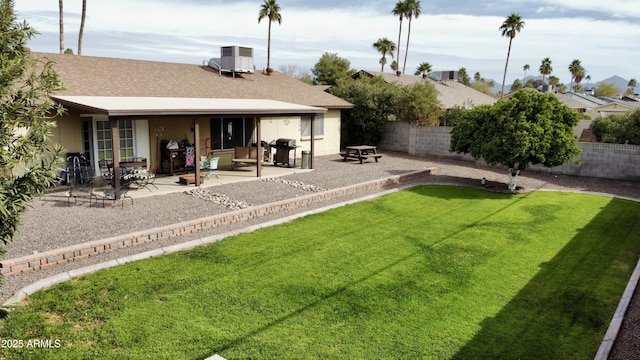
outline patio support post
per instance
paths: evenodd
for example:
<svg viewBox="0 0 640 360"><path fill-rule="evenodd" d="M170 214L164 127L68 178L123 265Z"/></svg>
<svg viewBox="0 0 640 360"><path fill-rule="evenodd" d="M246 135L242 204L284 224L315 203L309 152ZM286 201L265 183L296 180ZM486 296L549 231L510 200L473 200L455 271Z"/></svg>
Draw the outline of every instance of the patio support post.
<svg viewBox="0 0 640 360"><path fill-rule="evenodd" d="M201 185L200 170L200 161L199 140L200 136L199 123L199 118L195 117L193 120L194 144L194 152L195 160L194 158L195 176L195 186L197 187Z"/></svg>
<svg viewBox="0 0 640 360"><path fill-rule="evenodd" d="M258 116L256 119L256 134L257 138L256 143L257 147L256 160L257 167L256 169L257 177L261 177L262 163L262 156L261 135L261 118Z"/></svg>
<svg viewBox="0 0 640 360"><path fill-rule="evenodd" d="M119 199L120 195L119 191L120 187L120 168L119 164L120 160L119 136L118 123L118 119L111 117L109 119L111 129L112 143L113 170L114 184L114 197L116 200Z"/></svg>
<svg viewBox="0 0 640 360"><path fill-rule="evenodd" d="M310 169L314 169L313 163L315 148L315 114L311 114L311 136L310 153L310 157L309 161L310 165Z"/></svg>

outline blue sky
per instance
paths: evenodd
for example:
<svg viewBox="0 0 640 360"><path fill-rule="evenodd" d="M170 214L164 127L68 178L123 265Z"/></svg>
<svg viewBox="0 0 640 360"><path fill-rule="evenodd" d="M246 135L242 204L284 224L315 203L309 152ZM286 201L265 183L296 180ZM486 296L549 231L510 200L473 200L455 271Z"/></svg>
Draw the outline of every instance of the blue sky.
<svg viewBox="0 0 640 360"><path fill-rule="evenodd" d="M413 20L406 73L413 73L419 63L426 61L436 70L456 70L464 66L471 75L479 71L482 77L501 82L509 39L502 37L498 28L510 13L519 13L526 24L513 42L506 84L524 76L523 66L528 63L531 68L527 75L539 75L537 70L543 57L551 57L554 75L567 84L571 81L567 68L573 59L579 59L594 82L614 75L640 80L640 68L636 65L640 55L640 5L639 0L455 0L422 0L422 14ZM120 0L98 1L87 0L87 17L83 42L83 55L116 57L200 64L212 57L218 57L220 46L239 45L254 48L255 64L258 69L266 67L267 21L257 22L261 1L175 0ZM282 25L274 24L272 28L272 67L293 66L306 73L325 52L335 53L349 60L354 69L380 70L379 55L371 46L378 38L386 37L397 43L399 20L390 13L397 1L277 0L281 7ZM19 20L25 20L41 33L29 45L33 51L58 53L58 2L50 0L13 0ZM81 0L66 0L65 5L65 47L77 51L77 36L80 20ZM401 55L403 61L408 23L404 20Z"/></svg>

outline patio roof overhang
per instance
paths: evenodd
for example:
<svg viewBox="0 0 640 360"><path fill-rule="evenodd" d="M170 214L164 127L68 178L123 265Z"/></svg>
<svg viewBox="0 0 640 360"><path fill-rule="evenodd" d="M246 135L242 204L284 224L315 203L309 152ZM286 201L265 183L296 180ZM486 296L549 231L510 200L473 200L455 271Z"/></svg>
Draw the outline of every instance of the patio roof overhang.
<svg viewBox="0 0 640 360"><path fill-rule="evenodd" d="M311 119L311 134L315 133L315 114L328 112L326 108L316 107L266 99L210 98L151 97L101 96L74 96L54 95L50 98L66 107L76 109L90 113L106 115L110 117L112 131L113 157L115 175L115 187L119 188L120 183L117 169L120 161L118 148L119 144L117 123L119 118L137 118L149 116L158 117L166 116L173 117L190 116L194 117L194 139L199 139L199 116L218 116L233 115L252 116L256 118L257 139L260 139L261 117L278 117L310 115ZM195 166L195 185L200 186L200 168ZM315 140L312 136L310 167L313 168L314 146ZM261 174L262 161L256 161L256 176L260 178ZM195 146L195 159L199 158L198 146ZM260 141L256 141L258 148L257 154L261 153Z"/></svg>
<svg viewBox="0 0 640 360"><path fill-rule="evenodd" d="M266 99L211 98L148 97L96 96L50 96L53 100L65 106L108 116L173 116L220 115L247 115L265 117L307 115L327 112L326 108L316 107Z"/></svg>

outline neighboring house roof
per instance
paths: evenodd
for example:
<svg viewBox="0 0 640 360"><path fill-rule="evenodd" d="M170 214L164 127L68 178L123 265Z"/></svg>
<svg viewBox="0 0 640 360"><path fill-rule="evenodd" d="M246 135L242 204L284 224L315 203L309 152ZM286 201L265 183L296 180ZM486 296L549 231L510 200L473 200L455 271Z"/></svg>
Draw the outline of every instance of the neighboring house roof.
<svg viewBox="0 0 640 360"><path fill-rule="evenodd" d="M267 75L257 72L253 75L249 75L232 77L218 72L206 65L185 64L87 56L66 55L42 53L32 53L32 57L47 58L55 61L54 68L67 90L54 94L65 96L98 96L145 97L202 98L235 99L266 99L302 105L333 109L350 108L354 106L348 102L298 80L277 72Z"/></svg>
<svg viewBox="0 0 640 360"><path fill-rule="evenodd" d="M435 81L429 77L424 78L419 75L396 75L392 73L386 73L382 72L362 70L354 75L354 79L364 75L367 76L381 76L387 82L402 85L409 85L427 81L434 85L439 94L438 99L441 102L444 109L450 109L455 106L466 107L470 107L487 104L492 104L496 102L496 99L490 96L465 85L457 81Z"/></svg>

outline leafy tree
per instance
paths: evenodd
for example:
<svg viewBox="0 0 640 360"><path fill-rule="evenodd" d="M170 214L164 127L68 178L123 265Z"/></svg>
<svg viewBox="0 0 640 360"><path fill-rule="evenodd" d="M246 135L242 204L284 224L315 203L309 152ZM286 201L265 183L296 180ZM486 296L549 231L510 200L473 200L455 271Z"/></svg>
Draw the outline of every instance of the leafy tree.
<svg viewBox="0 0 640 360"><path fill-rule="evenodd" d="M462 120L452 128L450 151L460 153L470 153L476 160L481 158L491 165L502 165L509 168L510 178L509 189L515 189L517 174L531 165L541 164L548 167L558 166L574 160L580 151L576 144L573 128L578 122L578 114L564 105L553 95L526 91L519 91L508 99L499 101L492 105L482 105L467 111Z"/></svg>
<svg viewBox="0 0 640 360"><path fill-rule="evenodd" d="M281 65L278 67L278 71L288 76L298 79L307 84L312 85L313 81L311 74L307 71L300 69L300 67L294 64L290 64L286 65Z"/></svg>
<svg viewBox="0 0 640 360"><path fill-rule="evenodd" d="M440 123L441 126L447 126L451 127L456 125L460 121L464 118L464 113L468 110L463 107L458 105L454 105L454 107L441 114Z"/></svg>
<svg viewBox="0 0 640 360"><path fill-rule="evenodd" d="M525 23L519 15L520 14L512 13L502 24L499 28L503 37L508 35L509 39L509 43L508 50L503 77L502 84L501 95L501 99L504 95L504 87L505 83L508 64L513 38L515 38L516 34L520 32L524 26Z"/></svg>
<svg viewBox="0 0 640 360"><path fill-rule="evenodd" d="M637 82L636 79L632 78L628 83L628 87L626 91L625 90L625 95L633 95L635 92L635 87L637 86Z"/></svg>
<svg viewBox="0 0 640 360"><path fill-rule="evenodd" d="M476 90L484 93L491 96L494 96L493 91L494 83L491 81L487 81L482 77L481 76L479 72L474 73L474 83L471 84L470 87Z"/></svg>
<svg viewBox="0 0 640 360"><path fill-rule="evenodd" d="M282 18L280 12L280 7L275 0L264 0L264 3L261 5L259 13L258 24L264 18L268 18L269 21L268 26L268 47L267 72L269 73L271 68L270 66L271 34L271 26L273 21L277 21L281 25Z"/></svg>
<svg viewBox="0 0 640 360"><path fill-rule="evenodd" d="M355 69L350 69L350 61L344 58L339 57L336 53L331 53L325 52L311 71L314 77L314 84L318 85L336 85L338 80L341 79L348 78L355 73Z"/></svg>
<svg viewBox="0 0 640 360"><path fill-rule="evenodd" d="M406 6L406 11L405 15L409 20L407 37L405 53L402 74L405 74L406 64L408 55L410 35L411 35L411 30L412 18L418 18L421 13L421 5L419 0L405 0Z"/></svg>
<svg viewBox="0 0 640 360"><path fill-rule="evenodd" d="M608 83L600 82L594 91L594 96L603 97L607 97L614 96L620 93L620 89L616 87L613 83Z"/></svg>
<svg viewBox="0 0 640 360"><path fill-rule="evenodd" d="M401 87L401 91L397 101L397 107L395 113L397 119L420 125L426 125L435 126L439 125L439 121L441 105L438 99L438 93L434 85L430 82L421 82Z"/></svg>
<svg viewBox="0 0 640 360"><path fill-rule="evenodd" d="M511 86L510 91L510 92L514 92L519 90L523 88L523 84L522 83L519 79L515 79Z"/></svg>
<svg viewBox="0 0 640 360"><path fill-rule="evenodd" d="M386 123L395 113L400 90L398 86L386 82L379 77L367 77L357 80L349 78L342 78L338 80L337 85L331 88L330 92L334 95L352 103L354 107L342 112L342 146L357 144L377 144L382 138Z"/></svg>
<svg viewBox="0 0 640 360"><path fill-rule="evenodd" d="M58 170L62 167L61 148L57 146L52 152L47 148L51 128L55 126L54 122L49 120L52 114L62 114L62 107L54 105L47 95L63 89L50 61L43 63L29 56L29 50L24 46L37 32L25 22L20 23L16 20L12 0L0 0L0 62L2 70L0 74L0 91L2 95L0 105L1 122L0 128L0 240L6 244L10 242L19 224L21 214L34 196L42 194L45 188L51 186L56 182Z"/></svg>
<svg viewBox="0 0 640 360"><path fill-rule="evenodd" d="M543 75L542 81L544 85L544 81L545 75L551 74L553 70L552 63L552 62L549 57L542 59L541 64L539 68L539 72Z"/></svg>
<svg viewBox="0 0 640 360"><path fill-rule="evenodd" d="M598 141L608 143L629 144L640 145L640 108L629 113L623 114L616 114L603 118L598 118L591 123L591 130Z"/></svg>
<svg viewBox="0 0 640 360"><path fill-rule="evenodd" d="M428 75L432 70L432 67L430 63L426 62L421 62L423 63L420 63L416 70L415 75L421 75L424 77Z"/></svg>
<svg viewBox="0 0 640 360"><path fill-rule="evenodd" d="M395 7L392 11L392 15L399 16L399 30L397 48L397 54L396 59L400 59L401 36L402 30L402 24L403 18L408 11L408 5L407 1L401 0L396 3ZM396 68L394 69L397 73L399 67L396 61Z"/></svg>
<svg viewBox="0 0 640 360"><path fill-rule="evenodd" d="M380 38L371 46L383 55L382 56L379 62L381 65L381 72L384 72L384 67L387 62L386 54L390 54L393 59L393 52L396 48L395 43L385 37L386 38Z"/></svg>

